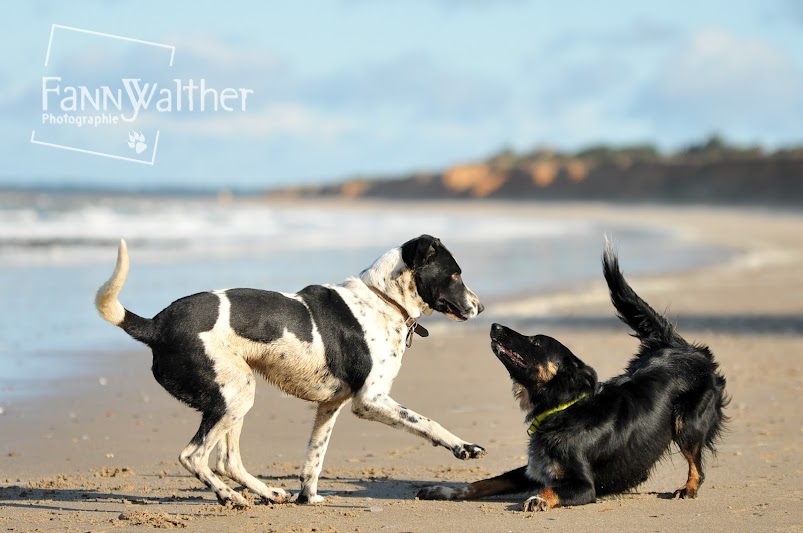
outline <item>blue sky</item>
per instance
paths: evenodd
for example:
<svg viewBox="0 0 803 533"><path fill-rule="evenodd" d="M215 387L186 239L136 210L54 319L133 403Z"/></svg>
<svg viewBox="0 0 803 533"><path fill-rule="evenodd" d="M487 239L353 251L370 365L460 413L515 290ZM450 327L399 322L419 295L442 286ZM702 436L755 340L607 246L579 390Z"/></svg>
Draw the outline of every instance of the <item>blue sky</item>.
<svg viewBox="0 0 803 533"><path fill-rule="evenodd" d="M20 1L2 3L0 21L0 185L32 184L151 188L165 187L264 188L279 185L328 182L356 175L393 174L442 168L452 163L482 158L507 146L521 151L546 144L571 151L593 143L651 143L671 151L717 132L734 142L762 144L771 148L803 143L803 3L795 0L640 2L636 1L580 2L445 0L399 2L359 0L300 2L165 2L142 0L97 2ZM97 129L43 123L43 80L43 76L62 78L60 90L70 85L121 87L121 78L134 78L168 87L172 79L206 81L207 87L249 90L246 109L235 111L148 111L135 123ZM53 24L174 46L174 66L168 66L164 49L61 30L53 35L50 64L43 66ZM32 134L51 143L150 160L157 130L158 148L152 166L30 143ZM137 130L147 138L142 155L127 146L128 133ZM62 93L48 95L49 111L61 104Z"/></svg>

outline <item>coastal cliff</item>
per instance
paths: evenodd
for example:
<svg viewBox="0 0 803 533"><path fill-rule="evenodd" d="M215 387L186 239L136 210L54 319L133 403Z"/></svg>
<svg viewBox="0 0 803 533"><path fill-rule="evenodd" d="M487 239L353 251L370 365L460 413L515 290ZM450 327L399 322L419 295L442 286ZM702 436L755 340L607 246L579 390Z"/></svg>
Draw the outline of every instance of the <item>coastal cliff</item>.
<svg viewBox="0 0 803 533"><path fill-rule="evenodd" d="M671 155L662 155L649 146L622 148L594 147L571 155L543 148L524 155L505 151L484 161L454 165L440 172L427 172L388 178L360 177L333 184L283 189L272 194L306 197L335 196L352 198L435 199L488 198L494 199L698 203L720 204L803 205L803 149L781 150L767 155L759 148L732 148L714 136L705 143Z"/></svg>

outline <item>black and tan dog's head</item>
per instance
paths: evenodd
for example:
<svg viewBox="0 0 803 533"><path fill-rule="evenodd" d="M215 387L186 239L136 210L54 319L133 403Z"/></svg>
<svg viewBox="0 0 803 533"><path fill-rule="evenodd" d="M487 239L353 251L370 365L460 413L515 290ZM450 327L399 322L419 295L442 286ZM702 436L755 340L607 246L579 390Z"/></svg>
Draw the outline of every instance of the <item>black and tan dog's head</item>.
<svg viewBox="0 0 803 533"><path fill-rule="evenodd" d="M597 382L597 376L595 370L576 357L568 348L554 338L544 335L526 336L499 324L493 324L490 333L492 350L507 369L514 384L514 393L525 411L547 408L573 400L580 394L593 391Z"/></svg>

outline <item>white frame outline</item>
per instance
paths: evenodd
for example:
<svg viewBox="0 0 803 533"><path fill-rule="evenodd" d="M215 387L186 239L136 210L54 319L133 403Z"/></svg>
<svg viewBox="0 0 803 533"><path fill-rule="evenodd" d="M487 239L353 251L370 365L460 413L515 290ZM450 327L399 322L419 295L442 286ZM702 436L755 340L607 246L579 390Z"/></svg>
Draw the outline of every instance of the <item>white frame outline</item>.
<svg viewBox="0 0 803 533"><path fill-rule="evenodd" d="M56 29L60 29L120 40L130 42L163 48L170 50L170 54L169 67L172 67L175 54L175 46L132 38L118 35L105 33L52 23L44 65L46 68L49 62L54 34ZM143 160L121 156L64 145L37 140L35 139L36 131L33 129L30 142L34 144L71 151L104 157L119 160L138 163L153 166L155 162L158 145L160 130L156 130L156 136L153 147L152 157L150 161Z"/></svg>

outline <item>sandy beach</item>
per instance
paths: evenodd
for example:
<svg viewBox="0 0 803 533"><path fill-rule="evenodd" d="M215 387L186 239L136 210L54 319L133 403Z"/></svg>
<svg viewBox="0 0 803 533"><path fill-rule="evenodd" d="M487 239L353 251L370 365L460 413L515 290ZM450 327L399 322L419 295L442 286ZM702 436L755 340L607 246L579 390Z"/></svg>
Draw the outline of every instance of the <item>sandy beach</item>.
<svg viewBox="0 0 803 533"><path fill-rule="evenodd" d="M668 206L610 206L602 204L532 204L491 203L443 204L444 212L473 209L521 214L522 222L540 217L633 223L675 231L688 241L727 248L734 253L730 261L687 272L655 277L628 277L634 287L655 309L666 310L685 338L710 345L728 381L730 423L715 457L707 461L706 481L697 500L671 500L672 492L686 482L685 460L675 451L659 464L649 481L635 491L583 506L533 514L520 511L524 494L475 502L419 502L413 497L422 485L473 481L523 465L527 435L523 417L511 395L508 375L488 349L487 324L497 321L559 338L606 379L620 372L637 345L615 318L602 281L508 301L488 303L486 312L474 324L435 322L427 339L417 339L405 355L405 363L392 391L394 399L436 420L458 436L487 448L486 458L465 462L408 434L355 417L345 409L334 430L319 487L328 502L319 506L257 504L243 511L219 507L213 495L179 465L176 457L197 428L199 416L163 391L150 374L150 353L144 348L128 352L69 354L84 376L45 383L46 395L39 397L16 395L0 414L0 530L9 531L140 531L146 528L183 528L200 531L387 531L391 532L458 531L803 531L803 214L763 210ZM259 386L256 404L246 419L242 440L242 456L250 473L294 492L314 412L312 406L263 383ZM627 276L628 257L620 258ZM111 327L98 318L97 328Z"/></svg>

